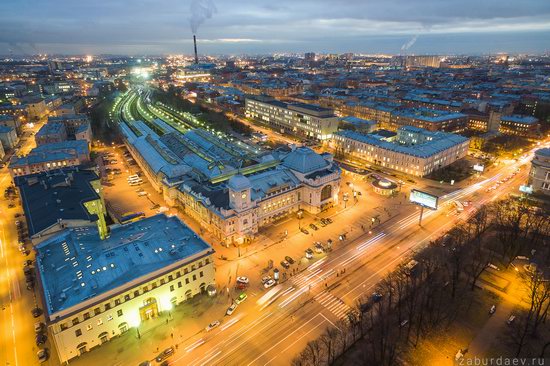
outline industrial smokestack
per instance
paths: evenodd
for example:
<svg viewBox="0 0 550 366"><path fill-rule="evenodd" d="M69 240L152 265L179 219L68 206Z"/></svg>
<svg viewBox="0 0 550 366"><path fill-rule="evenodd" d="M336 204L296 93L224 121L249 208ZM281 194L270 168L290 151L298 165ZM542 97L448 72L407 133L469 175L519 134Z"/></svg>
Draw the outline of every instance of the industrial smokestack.
<svg viewBox="0 0 550 366"><path fill-rule="evenodd" d="M198 64L199 63L198 59L197 46L196 39L196 35L193 35L194 47L195 64Z"/></svg>

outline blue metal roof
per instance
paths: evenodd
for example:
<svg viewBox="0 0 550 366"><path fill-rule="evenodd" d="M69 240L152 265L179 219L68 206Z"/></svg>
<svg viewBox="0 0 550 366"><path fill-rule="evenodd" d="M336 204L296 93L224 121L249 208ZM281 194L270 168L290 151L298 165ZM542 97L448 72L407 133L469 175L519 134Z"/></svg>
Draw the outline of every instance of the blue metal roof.
<svg viewBox="0 0 550 366"><path fill-rule="evenodd" d="M192 256L209 252L213 249L175 216L171 217L160 214L133 223L112 228L109 237L103 241L99 239L97 227L74 228L50 238L37 245L36 263L43 287L48 315L68 309L82 302L123 286L128 283L178 262L184 262Z"/></svg>

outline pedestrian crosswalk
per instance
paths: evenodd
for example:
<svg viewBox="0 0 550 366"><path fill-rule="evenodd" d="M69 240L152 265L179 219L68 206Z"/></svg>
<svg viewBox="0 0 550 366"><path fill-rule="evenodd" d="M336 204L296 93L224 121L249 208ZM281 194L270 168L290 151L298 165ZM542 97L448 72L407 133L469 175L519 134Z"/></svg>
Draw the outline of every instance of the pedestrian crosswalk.
<svg viewBox="0 0 550 366"><path fill-rule="evenodd" d="M348 321L348 315L352 310L344 301L330 293L326 291L316 295L314 299L333 314L339 319L346 321Z"/></svg>

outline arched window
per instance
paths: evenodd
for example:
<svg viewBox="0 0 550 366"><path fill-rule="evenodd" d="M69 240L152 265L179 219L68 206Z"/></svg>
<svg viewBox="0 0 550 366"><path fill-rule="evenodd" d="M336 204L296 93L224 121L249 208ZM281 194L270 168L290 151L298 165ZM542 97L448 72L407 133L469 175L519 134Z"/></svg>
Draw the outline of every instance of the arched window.
<svg viewBox="0 0 550 366"><path fill-rule="evenodd" d="M77 348L79 355L81 355L87 352L87 342L83 342L78 345Z"/></svg>
<svg viewBox="0 0 550 366"><path fill-rule="evenodd" d="M327 185L322 189L321 194L321 201L324 201L332 197L332 187L331 185Z"/></svg>

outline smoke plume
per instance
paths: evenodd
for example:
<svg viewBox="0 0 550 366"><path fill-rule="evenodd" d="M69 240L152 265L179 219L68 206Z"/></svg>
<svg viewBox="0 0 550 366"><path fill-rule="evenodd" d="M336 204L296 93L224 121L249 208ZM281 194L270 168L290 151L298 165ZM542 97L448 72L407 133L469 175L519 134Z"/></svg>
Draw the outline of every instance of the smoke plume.
<svg viewBox="0 0 550 366"><path fill-rule="evenodd" d="M413 36L409 41L402 45L401 50L402 51L406 51L412 47L416 42L419 36L419 34L417 34Z"/></svg>
<svg viewBox="0 0 550 366"><path fill-rule="evenodd" d="M212 0L194 0L191 2L190 11L191 15L190 19L190 23L191 29L193 34L195 34L202 23L207 19L211 18L217 10L216 6Z"/></svg>

